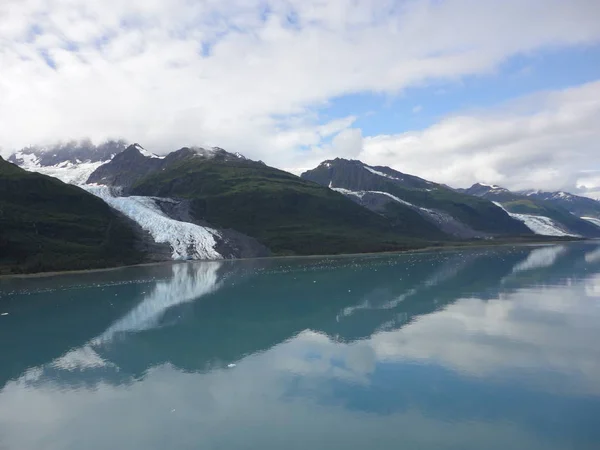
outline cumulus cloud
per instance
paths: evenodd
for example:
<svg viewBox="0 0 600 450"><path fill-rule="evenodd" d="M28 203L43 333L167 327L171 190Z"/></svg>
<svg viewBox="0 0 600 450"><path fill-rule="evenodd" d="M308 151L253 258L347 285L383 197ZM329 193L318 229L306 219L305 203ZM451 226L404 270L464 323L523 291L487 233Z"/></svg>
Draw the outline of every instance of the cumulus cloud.
<svg viewBox="0 0 600 450"><path fill-rule="evenodd" d="M348 1L344 0L234 0L230 1L98 0L8 0L0 3L0 146L3 154L26 145L89 137L96 142L116 136L141 143L159 154L189 144L222 146L281 167L307 167L319 156L378 154L392 147L391 142L408 136L363 138L360 130L351 128L355 117L326 119L319 114L320 109L339 96L364 92L395 94L408 87L439 80L458 80L461 76L492 73L508 57L536 50L594 43L600 38L600 11L595 0L510 0L498 3L475 0ZM487 179L500 178L511 163L497 156L477 156L479 173ZM478 123L458 123L455 117L433 129L414 134L414 140L434 131L453 134L453 127L477 127ZM466 182L468 178L460 169L440 171L438 179ZM534 176L543 183L548 177L545 171ZM394 160L383 156L377 163ZM492 130L490 139L503 130ZM487 173L481 167L492 164Z"/></svg>
<svg viewBox="0 0 600 450"><path fill-rule="evenodd" d="M599 180L598 173L589 172L589 168L599 163L597 145L600 135L597 125L600 118L600 81L564 90L539 94L513 102L495 110L447 117L434 125L421 131L366 138L360 157L370 163L388 164L402 170L441 182L464 186L480 181L498 184L509 188L520 189L535 187L550 189L568 188L575 191L585 191L593 188Z"/></svg>

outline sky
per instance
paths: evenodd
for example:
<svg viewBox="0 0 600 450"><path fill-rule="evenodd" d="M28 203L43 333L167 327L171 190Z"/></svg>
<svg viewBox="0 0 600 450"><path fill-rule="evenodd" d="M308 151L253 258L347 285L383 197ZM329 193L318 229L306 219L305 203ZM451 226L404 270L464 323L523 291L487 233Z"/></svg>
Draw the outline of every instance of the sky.
<svg viewBox="0 0 600 450"><path fill-rule="evenodd" d="M359 159L371 165L382 165L460 188L479 181L515 189L562 189L600 198L600 0L38 0L1 0L0 5L0 154L5 156L22 147L90 138L95 143L122 138L161 155L185 146L218 146L296 173L335 157Z"/></svg>

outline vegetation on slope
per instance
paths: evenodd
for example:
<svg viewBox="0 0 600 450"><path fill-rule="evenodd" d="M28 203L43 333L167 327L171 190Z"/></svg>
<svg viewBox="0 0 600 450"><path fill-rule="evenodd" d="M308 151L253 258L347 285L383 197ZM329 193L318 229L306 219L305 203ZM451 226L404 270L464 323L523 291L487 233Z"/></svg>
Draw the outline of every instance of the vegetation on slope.
<svg viewBox="0 0 600 450"><path fill-rule="evenodd" d="M35 173L30 173L0 158L0 274L95 268L137 263L141 261L142 255L134 249L135 237L133 231L126 222L101 200L77 187L65 184L54 178Z"/></svg>
<svg viewBox="0 0 600 450"><path fill-rule="evenodd" d="M246 160L221 160L217 158L205 158L192 155L176 161L157 172L141 178L131 188L132 194L183 198L191 200L194 216L216 226L235 229L258 239L276 254L284 255L301 254L328 254L401 250L425 245L423 230L427 230L427 222L418 215L407 215L405 219L393 225L386 219L356 204L342 195L314 183L257 162Z"/></svg>

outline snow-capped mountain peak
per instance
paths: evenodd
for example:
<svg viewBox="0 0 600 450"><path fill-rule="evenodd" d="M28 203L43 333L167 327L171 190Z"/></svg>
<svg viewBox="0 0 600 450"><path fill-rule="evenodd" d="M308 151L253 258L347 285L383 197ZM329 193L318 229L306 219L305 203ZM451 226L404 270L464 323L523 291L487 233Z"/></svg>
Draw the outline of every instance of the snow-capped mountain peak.
<svg viewBox="0 0 600 450"><path fill-rule="evenodd" d="M135 143L133 146L140 154L146 157L151 158L162 159L165 157L163 156L159 156L146 150L146 149L139 144Z"/></svg>
<svg viewBox="0 0 600 450"><path fill-rule="evenodd" d="M490 191L501 192L508 192L508 189L502 187L498 185L494 184L476 183L476 184L471 187L475 187L486 188Z"/></svg>
<svg viewBox="0 0 600 450"><path fill-rule="evenodd" d="M89 141L85 140L59 144L52 146L33 146L24 148L12 154L7 160L29 171L37 172L57 178L66 183L75 184L84 184L90 175L99 167L112 159L115 155L124 151L126 147L125 141L109 141L96 146Z"/></svg>

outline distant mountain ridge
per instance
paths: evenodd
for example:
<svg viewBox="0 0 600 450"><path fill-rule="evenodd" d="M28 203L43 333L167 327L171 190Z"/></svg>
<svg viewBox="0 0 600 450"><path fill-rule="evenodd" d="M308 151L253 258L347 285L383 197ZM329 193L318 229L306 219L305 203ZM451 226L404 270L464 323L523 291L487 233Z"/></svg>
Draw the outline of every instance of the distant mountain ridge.
<svg viewBox="0 0 600 450"><path fill-rule="evenodd" d="M382 166L370 166L359 161L340 159L328 160L299 177L218 147L184 147L164 155L156 155L139 144L128 145L123 141L111 141L99 146L83 141L46 148L26 148L10 156L10 161L26 170L52 176L70 184L84 198L100 199L131 229L130 242L122 248L132 248L134 241L140 259L218 259L256 257L271 255L303 255L397 251L467 239L530 238L535 234L593 236L600 233L600 227L574 216L560 207L494 186L477 185L468 190L455 189ZM521 210L527 202L535 205L544 202L544 213L554 215L551 219L541 215L531 216L540 225L536 228L522 218L530 212ZM43 197L53 209L53 195Z"/></svg>
<svg viewBox="0 0 600 450"><path fill-rule="evenodd" d="M552 193L537 191L513 192L500 186L477 183L467 189L458 190L469 195L485 198L500 205L515 218L522 221L539 234L544 234L560 236L567 235L600 238L600 229L597 224L590 220L582 218L581 212L588 214L593 218L600 213L600 203L594 200L569 194L564 192ZM540 221L540 217L548 218Z"/></svg>
<svg viewBox="0 0 600 450"><path fill-rule="evenodd" d="M138 143L129 146L106 163L98 167L95 171L91 173L87 181L88 183L105 184L111 186L129 187L143 177L168 167L172 164L188 158L214 159L220 161L251 161L238 153L234 154L217 147L209 149L198 147L184 147L165 156L158 156L147 151Z"/></svg>
<svg viewBox="0 0 600 450"><path fill-rule="evenodd" d="M515 220L491 202L458 192L445 186L383 166L370 166L359 161L337 158L322 163L314 169L303 173L301 177L338 191L362 205L391 219L405 214L406 208L416 212L447 235L463 238L489 237L495 235L522 235L531 234L530 230L519 221Z"/></svg>
<svg viewBox="0 0 600 450"><path fill-rule="evenodd" d="M153 155L138 144L132 144L105 161L71 163L67 158L53 166L43 166L36 157L35 163L15 157L16 161L29 170L41 172L52 171L52 175L78 185L99 197L143 228L156 242L170 245L173 258L182 259L264 256L270 252L287 255L390 251L425 246L428 240L445 237L440 233L431 234L426 232L427 223L417 215L417 224L408 219L394 223L358 205L335 192L264 164L218 148L185 147L164 156ZM98 164L85 174L81 169L87 164Z"/></svg>
<svg viewBox="0 0 600 450"><path fill-rule="evenodd" d="M562 191L547 192L536 190L529 190L527 191L519 191L518 193L525 196L539 200L548 202L556 206L564 208L573 214L579 217L588 217L600 219L600 202L596 200Z"/></svg>
<svg viewBox="0 0 600 450"><path fill-rule="evenodd" d="M128 145L125 140L111 140L95 146L90 140L83 140L81 141L72 141L47 147L37 146L26 147L12 154L8 159L8 161L18 165L22 165L30 161L37 161L41 167L46 167L66 163L79 164L77 163L107 161L126 149Z"/></svg>

